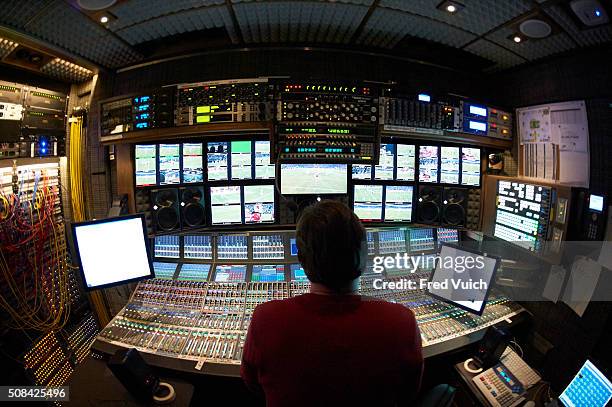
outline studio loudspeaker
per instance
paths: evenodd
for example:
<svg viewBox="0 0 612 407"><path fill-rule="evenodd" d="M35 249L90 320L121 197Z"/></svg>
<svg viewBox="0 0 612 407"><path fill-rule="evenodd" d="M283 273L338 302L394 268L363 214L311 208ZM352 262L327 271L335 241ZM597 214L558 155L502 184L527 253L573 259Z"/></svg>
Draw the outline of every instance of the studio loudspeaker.
<svg viewBox="0 0 612 407"><path fill-rule="evenodd" d="M419 223L430 224L439 224L441 215L442 187L438 186L422 185L419 186L418 207L417 205L418 213L418 219Z"/></svg>
<svg viewBox="0 0 612 407"><path fill-rule="evenodd" d="M442 224L450 226L465 226L466 222L466 218L468 198L468 189L449 187L451 188L444 188L442 207Z"/></svg>
<svg viewBox="0 0 612 407"><path fill-rule="evenodd" d="M151 201L153 217L153 225L155 230L165 232L179 229L180 225L179 202L178 190L175 188L166 188L168 189L151 190Z"/></svg>
<svg viewBox="0 0 612 407"><path fill-rule="evenodd" d="M183 228L192 228L204 225L205 223L205 209L204 188L201 186L191 186L190 187L180 188L181 223Z"/></svg>

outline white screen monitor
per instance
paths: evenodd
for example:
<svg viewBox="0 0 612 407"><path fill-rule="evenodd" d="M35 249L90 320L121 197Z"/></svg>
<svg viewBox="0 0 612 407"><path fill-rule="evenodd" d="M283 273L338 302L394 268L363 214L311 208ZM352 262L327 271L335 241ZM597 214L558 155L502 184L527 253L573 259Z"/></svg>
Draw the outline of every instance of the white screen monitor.
<svg viewBox="0 0 612 407"><path fill-rule="evenodd" d="M591 407L606 407L612 398L612 383L591 361L587 360L570 383L565 389L559 398L563 406L570 407L588 406Z"/></svg>
<svg viewBox="0 0 612 407"><path fill-rule="evenodd" d="M82 280L87 291L126 283L154 277L149 251L144 214L119 217L71 224L74 241L75 250L79 261Z"/></svg>
<svg viewBox="0 0 612 407"><path fill-rule="evenodd" d="M281 164L281 193L286 195L347 194L347 164Z"/></svg>
<svg viewBox="0 0 612 407"><path fill-rule="evenodd" d="M486 256L480 253L458 248L445 243L441 243L437 261L426 291L432 296L457 307L478 315L482 315L496 271L499 266L500 258Z"/></svg>
<svg viewBox="0 0 612 407"><path fill-rule="evenodd" d="M591 211L595 211L600 213L603 212L604 204L604 198L603 196L591 194L589 200L589 208Z"/></svg>

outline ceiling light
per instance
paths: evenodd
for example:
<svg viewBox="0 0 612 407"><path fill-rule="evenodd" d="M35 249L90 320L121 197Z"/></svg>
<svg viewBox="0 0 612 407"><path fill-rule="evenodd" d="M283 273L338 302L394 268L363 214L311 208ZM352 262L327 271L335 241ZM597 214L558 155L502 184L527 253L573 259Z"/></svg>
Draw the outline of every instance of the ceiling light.
<svg viewBox="0 0 612 407"><path fill-rule="evenodd" d="M464 6L464 5L456 1L452 0L445 0L438 4L437 8L442 11L452 14L455 14L465 7Z"/></svg>
<svg viewBox="0 0 612 407"><path fill-rule="evenodd" d="M100 22L103 24L106 24L109 20L108 16L105 16L105 15L100 18Z"/></svg>
<svg viewBox="0 0 612 407"><path fill-rule="evenodd" d="M522 38L520 36L516 35L513 37L513 41L516 43L520 43L522 40Z"/></svg>

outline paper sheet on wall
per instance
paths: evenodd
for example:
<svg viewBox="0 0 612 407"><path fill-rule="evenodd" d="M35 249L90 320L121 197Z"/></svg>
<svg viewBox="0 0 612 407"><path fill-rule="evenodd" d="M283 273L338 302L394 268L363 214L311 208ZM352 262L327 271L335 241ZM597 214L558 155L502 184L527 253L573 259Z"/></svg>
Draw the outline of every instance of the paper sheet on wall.
<svg viewBox="0 0 612 407"><path fill-rule="evenodd" d="M521 144L538 143L547 143L551 141L550 114L550 107L543 107L541 108L527 109L520 112L520 124L519 128L520 134L520 140Z"/></svg>
<svg viewBox="0 0 612 407"><path fill-rule="evenodd" d="M580 257L575 260L572 266L569 280L563 295L563 300L568 306L574 310L578 316L582 317L594 293L601 271L601 266L596 262L588 258Z"/></svg>
<svg viewBox="0 0 612 407"><path fill-rule="evenodd" d="M555 303L558 301L566 274L566 270L561 266L553 265L550 270L548 278L542 294L543 297Z"/></svg>
<svg viewBox="0 0 612 407"><path fill-rule="evenodd" d="M558 137L561 151L587 152L588 150L587 137L586 130L583 126L575 124L560 124L554 126L555 133L558 133Z"/></svg>

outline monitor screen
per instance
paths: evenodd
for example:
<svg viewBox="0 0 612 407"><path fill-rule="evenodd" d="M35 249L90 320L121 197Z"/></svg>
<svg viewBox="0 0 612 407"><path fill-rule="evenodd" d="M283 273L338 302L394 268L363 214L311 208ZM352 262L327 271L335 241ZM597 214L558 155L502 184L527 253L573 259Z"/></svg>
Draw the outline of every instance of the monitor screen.
<svg viewBox="0 0 612 407"><path fill-rule="evenodd" d="M397 180L406 181L414 181L415 177L415 145L410 145L398 144L396 148L397 149L396 178Z"/></svg>
<svg viewBox="0 0 612 407"><path fill-rule="evenodd" d="M211 187L210 190L211 212L211 218L212 224L233 224L242 223L242 218L241 214L242 204L240 186L231 186L227 187Z"/></svg>
<svg viewBox="0 0 612 407"><path fill-rule="evenodd" d="M565 389L559 397L564 406L569 407L587 406L592 407L602 407L607 406L612 397L612 383L591 361L587 360L570 383Z"/></svg>
<svg viewBox="0 0 612 407"><path fill-rule="evenodd" d="M275 167L270 161L270 141L255 141L255 179L275 179Z"/></svg>
<svg viewBox="0 0 612 407"><path fill-rule="evenodd" d="M249 185L244 187L244 207L245 223L267 223L274 222L275 218L275 208L274 185Z"/></svg>
<svg viewBox="0 0 612 407"><path fill-rule="evenodd" d="M363 221L381 221L382 219L383 185L355 185L354 190L353 209L356 215Z"/></svg>
<svg viewBox="0 0 612 407"><path fill-rule="evenodd" d="M163 235L159 236L156 236L154 240L154 257L176 258L180 258L180 249L179 236L175 235Z"/></svg>
<svg viewBox="0 0 612 407"><path fill-rule="evenodd" d="M413 252L419 252L426 251L434 249L434 244L433 229L424 228L422 229L411 229L409 234L410 238L410 250Z"/></svg>
<svg viewBox="0 0 612 407"><path fill-rule="evenodd" d="M403 186L389 185L385 187L384 221L399 221L410 222L412 219L413 187L414 186Z"/></svg>
<svg viewBox="0 0 612 407"><path fill-rule="evenodd" d="M77 223L71 225L76 253L81 266L82 280L87 290L153 277L153 271L148 251L148 243L144 215L133 215L129 216Z"/></svg>
<svg viewBox="0 0 612 407"><path fill-rule="evenodd" d="M214 281L217 282L244 282L246 279L246 265L216 265L216 271Z"/></svg>
<svg viewBox="0 0 612 407"><path fill-rule="evenodd" d="M419 181L421 182L438 183L438 162L439 158L438 153L438 146L419 146Z"/></svg>
<svg viewBox="0 0 612 407"><path fill-rule="evenodd" d="M347 194L347 164L281 164L281 193L289 195L316 194Z"/></svg>
<svg viewBox="0 0 612 407"><path fill-rule="evenodd" d="M441 147L440 162L440 182L450 184L459 184L459 147Z"/></svg>
<svg viewBox="0 0 612 407"><path fill-rule="evenodd" d="M439 256L427 290L429 294L451 304L480 316L485 307L487 298L497 269L500 262L499 258L489 257L480 253L463 250L443 243L440 249Z"/></svg>
<svg viewBox="0 0 612 407"><path fill-rule="evenodd" d="M136 186L145 186L156 185L157 181L156 180L157 168L156 170L157 154L156 145L135 145L135 180Z"/></svg>
<svg viewBox="0 0 612 407"><path fill-rule="evenodd" d="M293 264L290 266L291 270L291 281L302 282L309 282L309 281L305 272L301 264Z"/></svg>
<svg viewBox="0 0 612 407"><path fill-rule="evenodd" d="M177 280L192 281L197 281L199 282L208 280L208 277L211 266L210 264L184 263L181 267Z"/></svg>
<svg viewBox="0 0 612 407"><path fill-rule="evenodd" d="M217 258L222 259L248 259L247 250L247 235L219 235L217 238Z"/></svg>
<svg viewBox="0 0 612 407"><path fill-rule="evenodd" d="M437 228L437 238L438 242L447 242L451 243L460 241L459 240L459 233L457 229L443 228Z"/></svg>
<svg viewBox="0 0 612 407"><path fill-rule="evenodd" d="M185 235L184 238L184 258L205 259L212 259L212 247L211 236L205 235Z"/></svg>
<svg viewBox="0 0 612 407"><path fill-rule="evenodd" d="M159 182L161 185L170 184L180 184L180 166L179 162L180 152L180 144L160 144L159 149Z"/></svg>
<svg viewBox="0 0 612 407"><path fill-rule="evenodd" d="M290 241L290 252L291 256L297 256L298 252L296 238L291 238Z"/></svg>
<svg viewBox="0 0 612 407"><path fill-rule="evenodd" d="M604 197L602 196L591 194L589 200L589 209L592 211L601 212L599 213L603 212L604 204Z"/></svg>
<svg viewBox="0 0 612 407"><path fill-rule="evenodd" d="M251 279L252 282L278 282L285 281L285 265L253 265Z"/></svg>
<svg viewBox="0 0 612 407"><path fill-rule="evenodd" d="M203 174L203 147L202 143L183 143L182 165L183 183L198 183L204 181Z"/></svg>
<svg viewBox="0 0 612 407"><path fill-rule="evenodd" d="M252 235L253 255L253 259L284 259L284 248L283 239L281 235L272 234L274 235Z"/></svg>
<svg viewBox="0 0 612 407"><path fill-rule="evenodd" d="M370 165L358 164L353 164L352 167L352 179L363 180L371 180L372 176L372 166Z"/></svg>
<svg viewBox="0 0 612 407"><path fill-rule="evenodd" d="M468 110L470 115L474 116L478 116L483 118L487 117L487 108L483 106L468 104Z"/></svg>
<svg viewBox="0 0 612 407"><path fill-rule="evenodd" d="M480 148L471 148L463 147L461 152L462 154L461 160L462 158L461 181L462 185L473 186L479 186L480 184L481 161L480 160Z"/></svg>
<svg viewBox="0 0 612 407"><path fill-rule="evenodd" d="M178 263L154 262L153 265L154 270L155 278L160 279L168 279L170 280L174 278L174 275L178 266Z"/></svg>
<svg viewBox="0 0 612 407"><path fill-rule="evenodd" d="M212 142L207 144L207 167L208 179L209 181L224 180L228 179L228 142Z"/></svg>
<svg viewBox="0 0 612 407"><path fill-rule="evenodd" d="M245 179L252 179L251 170L251 141L231 141L231 178L236 180Z"/></svg>
<svg viewBox="0 0 612 407"><path fill-rule="evenodd" d="M394 170L395 144L381 144L380 149L380 153L379 164L375 165L374 172L374 179L379 180L393 180L394 174L393 170Z"/></svg>

